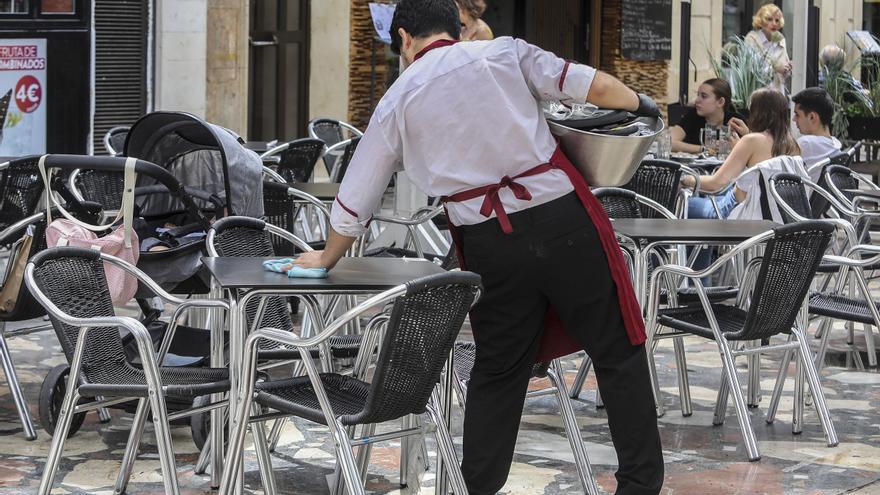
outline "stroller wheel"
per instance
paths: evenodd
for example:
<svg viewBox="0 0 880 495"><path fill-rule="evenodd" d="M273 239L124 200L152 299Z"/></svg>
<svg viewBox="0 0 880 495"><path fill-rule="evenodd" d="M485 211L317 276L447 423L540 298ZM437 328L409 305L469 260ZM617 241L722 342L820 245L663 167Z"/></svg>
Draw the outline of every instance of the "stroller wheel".
<svg viewBox="0 0 880 495"><path fill-rule="evenodd" d="M194 414L190 418L190 423L193 441L197 448L201 451L210 436L211 428L211 411ZM193 402L192 408L202 407L210 403L211 399L209 395L197 397ZM224 413L224 423L223 427L225 432L227 429L228 419ZM224 453L228 438L224 434Z"/></svg>
<svg viewBox="0 0 880 495"><path fill-rule="evenodd" d="M41 425L48 434L54 434L60 409L66 392L67 380L70 370L69 365L63 364L54 367L48 374L44 380L41 387L39 399L39 417ZM75 434L80 428L84 421L86 413L78 413L73 416L68 434L69 437Z"/></svg>

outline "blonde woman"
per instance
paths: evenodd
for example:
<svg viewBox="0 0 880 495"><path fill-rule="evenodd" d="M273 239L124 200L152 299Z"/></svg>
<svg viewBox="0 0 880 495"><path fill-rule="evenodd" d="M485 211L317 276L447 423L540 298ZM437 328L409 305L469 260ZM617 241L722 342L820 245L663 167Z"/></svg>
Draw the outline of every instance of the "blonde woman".
<svg viewBox="0 0 880 495"><path fill-rule="evenodd" d="M490 40L494 39L494 35L490 27L481 18L486 9L486 4L484 0L456 0L459 11L461 22L461 41Z"/></svg>
<svg viewBox="0 0 880 495"><path fill-rule="evenodd" d="M771 86L784 93L786 92L785 80L792 74L792 64L789 58L784 37L780 31L784 26L784 19L783 14L779 7L771 3L762 6L753 17L752 24L753 30L747 34L745 41L765 55L768 62L772 65L774 72L774 80Z"/></svg>

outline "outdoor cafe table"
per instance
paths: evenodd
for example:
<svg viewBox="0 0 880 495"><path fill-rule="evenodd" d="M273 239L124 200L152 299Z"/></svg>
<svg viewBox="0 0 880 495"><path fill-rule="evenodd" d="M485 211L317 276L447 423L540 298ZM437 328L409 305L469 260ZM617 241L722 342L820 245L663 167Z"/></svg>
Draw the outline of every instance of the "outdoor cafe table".
<svg viewBox="0 0 880 495"><path fill-rule="evenodd" d="M250 300L273 296L357 295L378 293L418 278L444 272L443 268L426 260L395 258L342 258L325 279L290 278L283 274L266 271L262 265L264 260L279 258L251 257L207 257L202 260L220 289L228 290L230 295L229 340L229 363L231 384L228 413L231 419L241 386L240 381L245 339L247 334L245 309ZM316 334L324 328L324 321L314 321L314 326ZM223 445L222 438L212 437L212 445ZM215 453L214 461L220 460ZM239 474L239 488L242 479Z"/></svg>

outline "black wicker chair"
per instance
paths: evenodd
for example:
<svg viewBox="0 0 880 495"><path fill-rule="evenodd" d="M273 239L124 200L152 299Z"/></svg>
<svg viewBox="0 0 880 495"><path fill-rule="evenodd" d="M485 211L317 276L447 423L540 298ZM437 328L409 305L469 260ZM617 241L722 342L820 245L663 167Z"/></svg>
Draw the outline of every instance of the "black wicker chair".
<svg viewBox="0 0 880 495"><path fill-rule="evenodd" d="M325 233L330 220L329 208L320 200L302 191L292 188L288 184L271 180L264 180L263 187L264 220L269 224L277 226L290 233L298 232L297 225L298 220L302 220L304 239L314 250L323 248L324 240L311 238L313 233L311 220L306 216L310 212L303 207L307 207L316 213L318 224L319 233ZM296 247L282 237L272 236L271 240L276 254L292 254L299 252Z"/></svg>
<svg viewBox="0 0 880 495"><path fill-rule="evenodd" d="M538 363L533 368L533 378L548 378L551 386L538 390L529 390L527 398L539 397L547 395L554 395L561 414L565 431L571 447L579 477L585 493L591 495L598 495L599 491L592 470L587 451L584 446L580 429L563 378L564 372L558 359L548 363ZM462 410L465 405L468 385L476 357L476 343L459 341L454 346L454 385Z"/></svg>
<svg viewBox="0 0 880 495"><path fill-rule="evenodd" d="M117 126L119 127L114 127L107 131L103 139L103 144L106 152L111 156L120 156L124 149L125 142L130 129L130 127L124 126Z"/></svg>
<svg viewBox="0 0 880 495"><path fill-rule="evenodd" d="M353 137L358 137L363 136L362 132L350 124L338 120L326 118L317 118L309 122L308 129L309 137L322 140L328 148ZM324 154L323 159L328 175L331 173L339 157L337 154Z"/></svg>
<svg viewBox="0 0 880 495"><path fill-rule="evenodd" d="M91 249L59 247L45 250L34 257L27 267L25 278L28 288L49 314L57 335L71 368L52 443L38 493L45 495L50 491L73 417L78 414L107 405L139 400L132 428L116 487L118 493L124 493L148 414L153 416L165 493L179 493L168 420L191 415L189 410L168 415L165 398L191 400L195 397L228 391L230 384L226 368L181 368L160 366L175 332L177 319L189 308L227 309L228 304L217 300L184 300L168 294L133 265ZM104 272L103 263L113 263L135 277L166 302L177 305L167 336L157 355L150 334L138 320L115 316ZM136 367L127 360L119 328L128 330L136 343L142 367ZM80 403L80 398L97 399L85 404Z"/></svg>
<svg viewBox="0 0 880 495"><path fill-rule="evenodd" d="M342 181L359 142L361 138L358 136L336 144L328 148L325 155L337 155L340 157L334 163L333 168L329 171L330 182L338 183Z"/></svg>
<svg viewBox="0 0 880 495"><path fill-rule="evenodd" d="M654 201L670 212L676 212L682 172L680 164L669 160L650 159L643 160L629 182L622 187ZM642 218L660 218L663 216L657 210L646 205L640 205Z"/></svg>
<svg viewBox="0 0 880 495"><path fill-rule="evenodd" d="M4 229L36 213L37 207L44 192L45 187L38 168L39 157L34 156L16 159L0 165L0 229Z"/></svg>
<svg viewBox="0 0 880 495"><path fill-rule="evenodd" d="M829 254L839 254L846 259L834 258L823 261L817 270L821 273L837 273L837 285L829 291L826 283L818 290L811 292L809 299L809 314L823 318L816 335L822 339L817 352L816 366L821 369L823 365L833 318L853 323L860 323L864 325L865 338L870 366L876 366L878 361L871 326L880 329L880 310L869 289L864 270L880 269L880 263L875 258L863 259L850 259L856 256L874 255L878 252L871 246L857 245L857 234L853 226L845 220L835 218L820 220L836 226L844 235L846 242ZM778 174L770 178L770 187L786 222L810 219L814 215L807 197L807 186L812 190L812 197L819 197L842 216L856 215L829 193L813 183L794 174ZM861 358L858 350L853 349L852 355L858 364ZM850 276L854 277L855 286L850 283Z"/></svg>
<svg viewBox="0 0 880 495"><path fill-rule="evenodd" d="M121 206L124 187L124 178L123 173L88 169L86 170L77 170L71 173L68 182L69 191L80 201L90 201L102 205L105 211L118 211Z"/></svg>
<svg viewBox="0 0 880 495"><path fill-rule="evenodd" d="M300 182L307 182L311 180L316 163L321 157L325 148L325 144L322 140L313 138L302 138L278 146L260 156L263 162L274 169L287 183Z"/></svg>
<svg viewBox="0 0 880 495"><path fill-rule="evenodd" d="M448 272L413 281L370 298L335 321L320 334L308 339L298 339L289 332L268 329L255 331L247 339L242 382L246 388L243 394L244 399L236 408L226 459L240 460L252 402L279 412L301 417L328 426L336 444L338 462L349 493L362 495L364 490L359 467L352 450L352 443L365 444L413 434L412 430L384 433L380 436L351 439L355 426L374 424L395 420L411 414L429 413L435 425L439 451L457 495L467 494L457 460L453 443L439 409L439 395L436 388L442 370L469 309L477 294L480 280L478 275L468 272ZM269 340L299 348L306 357L310 348L326 340L366 311L383 306L392 300L393 304L371 382L364 381L364 377L319 372L311 360L303 360L308 376L255 383L255 374L261 340ZM227 494L237 467L231 462L225 469L220 491Z"/></svg>
<svg viewBox="0 0 880 495"><path fill-rule="evenodd" d="M682 266L668 265L657 268L652 276L652 288L648 310L648 345L658 338L677 337L688 334L714 340L718 346L722 357L724 379L716 403L714 424L723 424L728 393L732 394L740 427L750 462L761 458L737 375L734 357L784 349L784 361L796 352L800 370L805 371L816 408L829 446L837 445L837 439L804 330L806 318L800 318L806 296L834 229L829 223L810 221L782 226L743 242L708 268L697 272ZM718 269L731 260L740 252L764 242L766 246L762 258L757 259L748 266L737 305L710 303L699 279ZM671 276L691 278L700 292L701 305L660 309L659 298L660 277ZM803 384L798 378L795 393L793 432L800 433L803 417ZM788 342L733 350L730 342L766 342L778 335L788 335ZM781 367L776 387L782 387L787 367ZM668 333L659 333L662 327L674 330Z"/></svg>
<svg viewBox="0 0 880 495"><path fill-rule="evenodd" d="M836 165L829 165L824 171L820 185L830 192L839 202L855 213L848 218L856 228L862 242L869 242L869 228L873 219L880 218L880 213L874 209L869 210L861 207L864 198L852 191L858 189L861 184L872 190L880 190L880 187L846 166ZM870 199L866 202L873 204L877 203L877 199ZM820 211L825 212L825 210L814 210L814 212Z"/></svg>

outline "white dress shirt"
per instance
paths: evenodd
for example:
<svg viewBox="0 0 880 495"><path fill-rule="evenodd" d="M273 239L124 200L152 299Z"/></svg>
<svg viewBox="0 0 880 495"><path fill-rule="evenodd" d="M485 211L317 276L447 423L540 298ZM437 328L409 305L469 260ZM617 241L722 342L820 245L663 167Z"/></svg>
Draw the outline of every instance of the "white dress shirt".
<svg viewBox="0 0 880 495"><path fill-rule="evenodd" d="M837 138L833 137L810 135L804 135L796 139L801 150L801 155L807 168L824 159L842 152L841 151L841 143ZM822 166L811 173L810 178L813 182L818 182Z"/></svg>
<svg viewBox="0 0 880 495"><path fill-rule="evenodd" d="M584 103L596 71L590 67L567 62L551 53L517 39L503 37L490 41L468 42L432 49L405 70L380 101L350 163L331 213L331 225L340 235L355 236L362 234L376 209L393 173L403 169L416 187L429 196L440 197L499 182L504 175L512 177L549 160L557 146L543 115L539 101L550 100ZM509 188L500 189L500 198L508 214L557 199L574 189L563 171L552 170L538 175L516 179L531 192L531 201L517 200ZM447 203L450 220L456 225L476 224L488 219L479 212L483 200L482 196L467 201Z"/></svg>

